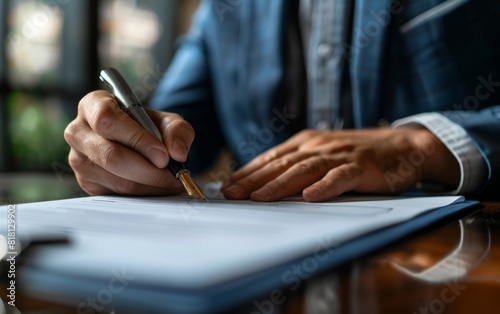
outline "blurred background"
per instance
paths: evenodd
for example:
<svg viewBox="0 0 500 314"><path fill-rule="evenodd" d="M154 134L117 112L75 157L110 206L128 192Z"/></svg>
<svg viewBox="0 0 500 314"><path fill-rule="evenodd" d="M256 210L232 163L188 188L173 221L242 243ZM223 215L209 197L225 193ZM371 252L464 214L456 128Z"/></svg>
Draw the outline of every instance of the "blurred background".
<svg viewBox="0 0 500 314"><path fill-rule="evenodd" d="M200 0L0 0L0 38L2 45L0 52L0 172L66 172L69 148L63 137L64 128L75 117L79 100L89 91L100 88L98 77L99 70L106 67L115 67L119 69L141 99L147 101L168 65L175 48L175 39L187 30L193 12Z"/></svg>

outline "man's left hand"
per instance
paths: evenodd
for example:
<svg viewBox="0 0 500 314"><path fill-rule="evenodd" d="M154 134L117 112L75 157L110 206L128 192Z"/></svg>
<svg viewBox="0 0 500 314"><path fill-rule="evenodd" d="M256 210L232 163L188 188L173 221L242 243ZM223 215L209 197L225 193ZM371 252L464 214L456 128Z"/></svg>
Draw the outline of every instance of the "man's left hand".
<svg viewBox="0 0 500 314"><path fill-rule="evenodd" d="M325 131L305 130L294 136L284 143L262 154L234 173L221 189L227 199L251 199L257 201L275 201L301 192L306 201L315 202L324 201L350 191L373 194L397 194L420 182L431 182L450 187L457 187L460 177L459 164L449 150L431 132L423 128L376 129L345 131Z"/></svg>

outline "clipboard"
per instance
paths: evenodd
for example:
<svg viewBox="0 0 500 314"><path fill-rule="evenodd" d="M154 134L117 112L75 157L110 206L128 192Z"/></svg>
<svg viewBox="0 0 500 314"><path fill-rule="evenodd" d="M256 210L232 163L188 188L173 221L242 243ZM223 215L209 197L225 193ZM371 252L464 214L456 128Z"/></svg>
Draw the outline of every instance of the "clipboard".
<svg viewBox="0 0 500 314"><path fill-rule="evenodd" d="M115 286L119 293L113 293L109 287L113 276L96 276L91 273L66 272L47 268L40 262L46 250L43 246L34 250L27 264L20 268L24 284L21 288L39 297L49 300L55 300L74 305L79 313L90 313L89 304L85 302L89 298L102 301L99 306L107 306L139 313L218 313L229 310L242 304L250 304L255 300L263 301L284 298L304 284L300 277L312 278L393 244L409 236L443 222L467 214L480 206L478 201L460 201L452 204L427 211L408 220L371 231L330 246L325 245L321 248L260 270L242 275L224 279L211 284L192 288L181 287L164 282L163 284L151 284L136 277L123 287ZM297 267L303 270L303 277L293 272ZM125 278L131 274L125 271ZM64 246L56 250L65 250Z"/></svg>

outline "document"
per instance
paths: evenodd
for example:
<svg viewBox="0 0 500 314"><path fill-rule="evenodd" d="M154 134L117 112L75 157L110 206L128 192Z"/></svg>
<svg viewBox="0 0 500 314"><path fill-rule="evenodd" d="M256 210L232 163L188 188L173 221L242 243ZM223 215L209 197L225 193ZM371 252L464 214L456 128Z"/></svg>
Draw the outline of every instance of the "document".
<svg viewBox="0 0 500 314"><path fill-rule="evenodd" d="M254 274L292 260L296 260L323 251L322 256L335 253L331 248L379 229L408 220L437 208L464 200L462 196L422 197L375 197L343 196L324 203L307 203L298 196L277 202L267 203L226 200L219 194L211 197L208 203L199 202L189 196L151 197L146 198L110 196L88 197L56 201L16 205L17 221L17 234L21 237L35 237L40 230L67 235L70 244L66 246L48 246L38 250L30 264L39 271L72 275L82 275L92 278L108 278L113 270L125 271L136 283L145 286L170 287L177 289L201 289ZM6 212L5 206L0 212Z"/></svg>

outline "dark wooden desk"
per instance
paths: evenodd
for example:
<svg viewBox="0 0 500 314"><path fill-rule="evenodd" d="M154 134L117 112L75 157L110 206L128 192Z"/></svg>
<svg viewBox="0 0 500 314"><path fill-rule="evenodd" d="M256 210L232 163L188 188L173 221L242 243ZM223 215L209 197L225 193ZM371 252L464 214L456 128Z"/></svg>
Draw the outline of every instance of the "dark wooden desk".
<svg viewBox="0 0 500 314"><path fill-rule="evenodd" d="M348 265L342 270L321 276L307 283L303 292L296 296L295 305L296 311L291 313L441 313L499 313L500 309L500 203L484 203L481 210L457 221L438 226L384 250Z"/></svg>
<svg viewBox="0 0 500 314"><path fill-rule="evenodd" d="M482 209L467 216L431 228L423 233L401 241L382 251L372 254L343 267L302 282L296 291L279 298L281 304L272 306L280 313L469 313L498 313L500 309L500 202L484 203ZM0 176L0 203L17 203L83 196L84 194L71 176L61 178L51 174L45 175ZM17 291L16 302L22 313L77 313L76 307L66 307L37 300L36 296L26 295L21 291ZM265 302L270 296L264 296L260 299L251 300L240 309L235 310L230 313L269 313L270 304ZM2 286L0 296L6 302L6 287Z"/></svg>

